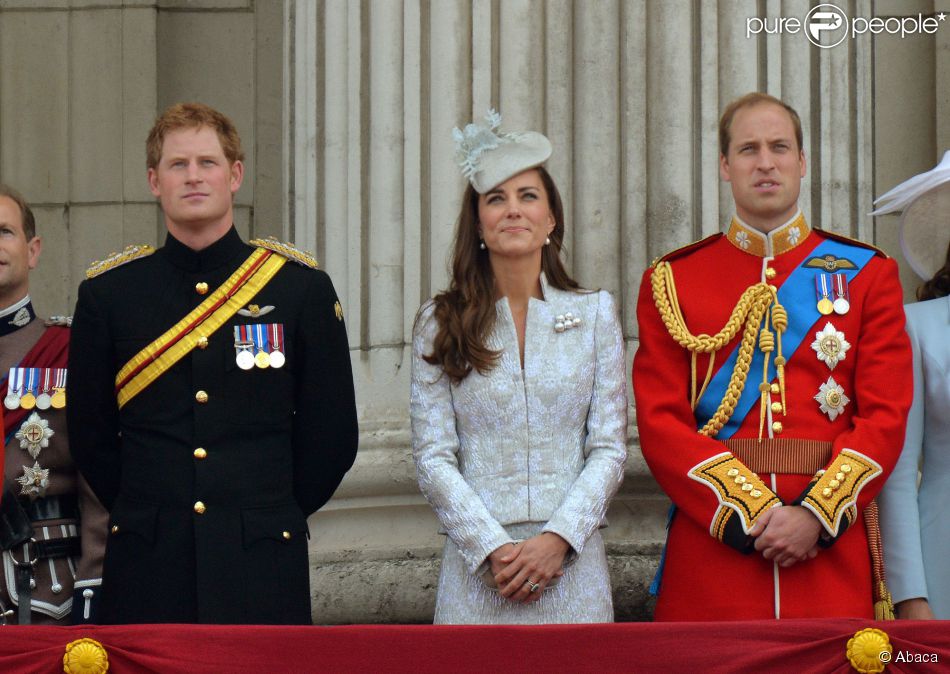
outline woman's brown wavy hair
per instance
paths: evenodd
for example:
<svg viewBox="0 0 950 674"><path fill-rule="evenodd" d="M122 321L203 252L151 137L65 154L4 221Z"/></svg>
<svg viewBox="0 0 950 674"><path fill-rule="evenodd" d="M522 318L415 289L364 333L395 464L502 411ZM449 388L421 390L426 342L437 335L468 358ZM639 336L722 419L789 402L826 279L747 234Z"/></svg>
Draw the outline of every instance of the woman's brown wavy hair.
<svg viewBox="0 0 950 674"><path fill-rule="evenodd" d="M928 281L923 284L918 288L917 297L919 301L934 299L950 295L950 245L948 245L947 256L944 266Z"/></svg>
<svg viewBox="0 0 950 674"><path fill-rule="evenodd" d="M484 375L495 366L500 353L487 348L486 342L493 328L496 316L494 279L487 250L481 250L478 232L478 194L469 183L464 193L455 233L451 281L448 289L434 297L434 316L438 323L438 328L433 344L433 352L423 357L429 364L440 365L452 383L457 384L470 374L473 369ZM536 167L548 196L549 207L555 219L555 226L549 237L551 243L542 248L541 268L549 285L562 290L578 290L580 285L568 275L560 257L565 229L563 207L560 195L549 173L542 167Z"/></svg>

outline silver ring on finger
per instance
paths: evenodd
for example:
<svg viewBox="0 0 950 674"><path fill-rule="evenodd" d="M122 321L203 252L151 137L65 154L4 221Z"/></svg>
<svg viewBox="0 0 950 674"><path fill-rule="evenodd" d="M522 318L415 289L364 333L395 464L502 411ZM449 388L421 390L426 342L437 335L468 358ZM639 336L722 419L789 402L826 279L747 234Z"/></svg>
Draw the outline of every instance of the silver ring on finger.
<svg viewBox="0 0 950 674"><path fill-rule="evenodd" d="M530 582L529 580L528 585L529 583L529 588L531 593L534 593L540 589L540 584L538 583Z"/></svg>

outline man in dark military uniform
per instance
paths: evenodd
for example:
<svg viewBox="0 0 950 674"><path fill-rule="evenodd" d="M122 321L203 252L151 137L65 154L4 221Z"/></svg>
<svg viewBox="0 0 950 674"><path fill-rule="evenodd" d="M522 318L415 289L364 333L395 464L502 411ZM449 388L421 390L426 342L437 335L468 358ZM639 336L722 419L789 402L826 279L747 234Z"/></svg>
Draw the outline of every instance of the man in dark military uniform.
<svg viewBox="0 0 950 674"><path fill-rule="evenodd" d="M222 114L202 104L178 104L165 111L155 123L147 142L149 185L161 203L168 234L163 248L131 247L92 267L79 291L70 352L69 417L75 461L111 514L104 570L103 622L310 623L307 517L327 502L354 461L358 436L351 368L342 311L330 279L309 256L271 239L244 244L233 227L232 198L244 178L240 140L232 123Z"/></svg>
<svg viewBox="0 0 950 674"><path fill-rule="evenodd" d="M0 506L0 547L3 551L0 578L0 623L61 624L94 620L104 551L107 514L77 471L69 455L64 394L69 336L68 318L45 321L36 317L29 293L29 274L39 260L43 241L36 234L34 215L25 200L15 191L0 184L0 389L4 398L4 461L0 467L4 488Z"/></svg>

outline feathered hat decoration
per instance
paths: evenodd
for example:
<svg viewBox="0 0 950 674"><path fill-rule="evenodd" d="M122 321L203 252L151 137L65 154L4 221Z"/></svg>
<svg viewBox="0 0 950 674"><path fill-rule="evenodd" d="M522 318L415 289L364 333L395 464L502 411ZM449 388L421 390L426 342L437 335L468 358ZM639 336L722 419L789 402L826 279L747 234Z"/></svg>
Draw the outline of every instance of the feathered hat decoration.
<svg viewBox="0 0 950 674"><path fill-rule="evenodd" d="M491 108L485 118L486 125L473 123L466 125L464 129L454 128L452 132L456 147L455 156L463 176L468 179L478 193L483 194L515 175L523 171L540 165L550 157L552 150L549 140L542 134L535 132L520 132L498 133L501 123L501 115Z"/></svg>

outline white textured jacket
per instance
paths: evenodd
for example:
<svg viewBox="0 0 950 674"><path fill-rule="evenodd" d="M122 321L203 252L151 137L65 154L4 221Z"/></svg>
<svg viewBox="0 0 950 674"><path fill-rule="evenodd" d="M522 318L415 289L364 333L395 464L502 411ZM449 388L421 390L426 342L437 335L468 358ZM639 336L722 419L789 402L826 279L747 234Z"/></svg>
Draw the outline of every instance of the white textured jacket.
<svg viewBox="0 0 950 674"><path fill-rule="evenodd" d="M502 525L525 522L545 522L543 530L559 534L579 553L596 528L605 525L605 509L622 480L625 455L627 398L623 338L614 302L609 292L565 292L549 286L542 274L543 300L530 299L527 317L523 372L514 323L506 297L496 302L497 320L487 346L502 353L497 365L483 376L475 370L458 385L452 385L439 366L428 364L421 356L430 354L437 327L431 300L422 307L414 329L411 395L412 445L420 487L447 533L458 546L471 573L475 573L493 550L512 540ZM554 325L569 313L580 322L559 332Z"/></svg>
<svg viewBox="0 0 950 674"><path fill-rule="evenodd" d="M897 464L879 496L887 582L895 602L918 597L927 598L937 619L950 619L950 520L946 513L950 507L950 296L906 306L907 328L913 350L914 366L914 397L908 420L904 447Z"/></svg>

